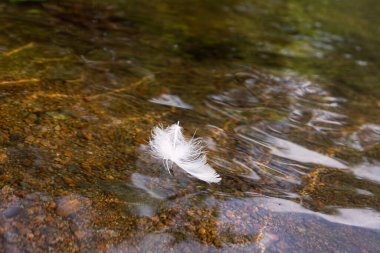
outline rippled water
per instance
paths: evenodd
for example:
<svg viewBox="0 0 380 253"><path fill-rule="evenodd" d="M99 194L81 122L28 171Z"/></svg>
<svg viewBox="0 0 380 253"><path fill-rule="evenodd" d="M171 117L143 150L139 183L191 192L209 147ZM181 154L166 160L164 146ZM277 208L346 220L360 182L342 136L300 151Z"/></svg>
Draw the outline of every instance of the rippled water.
<svg viewBox="0 0 380 253"><path fill-rule="evenodd" d="M380 83L379 10L375 1L326 1L319 3L300 1L195 1L189 2L161 1L82 1L8 1L0 4L0 190L0 252L233 252L377 252L380 246ZM196 135L204 138L210 163L222 177L221 184L206 184L175 168L172 176L148 153L147 141L154 126L160 123L167 125L181 121L187 136Z"/></svg>

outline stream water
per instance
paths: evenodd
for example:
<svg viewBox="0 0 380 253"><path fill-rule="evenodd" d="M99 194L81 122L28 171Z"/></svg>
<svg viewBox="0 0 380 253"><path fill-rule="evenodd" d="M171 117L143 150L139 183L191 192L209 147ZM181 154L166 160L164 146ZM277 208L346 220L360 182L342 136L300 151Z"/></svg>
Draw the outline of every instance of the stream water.
<svg viewBox="0 0 380 253"><path fill-rule="evenodd" d="M380 7L375 0L348 1L258 0L181 1L110 0L40 1L10 0L0 4L0 252L347 252L378 252L380 247L380 69ZM204 138L209 164L223 177L220 184L208 184L191 177L175 166L171 176L159 161L150 156L147 145L153 127L159 124L169 125L181 121L186 137L196 136Z"/></svg>

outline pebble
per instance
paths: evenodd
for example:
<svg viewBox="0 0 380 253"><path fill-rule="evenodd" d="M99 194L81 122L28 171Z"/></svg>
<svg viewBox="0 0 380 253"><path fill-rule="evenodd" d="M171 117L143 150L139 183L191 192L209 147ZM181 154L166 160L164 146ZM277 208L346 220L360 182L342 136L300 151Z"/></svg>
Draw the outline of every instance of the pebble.
<svg viewBox="0 0 380 253"><path fill-rule="evenodd" d="M26 137L25 140L26 143L33 143L35 139L33 136L30 135Z"/></svg>
<svg viewBox="0 0 380 253"><path fill-rule="evenodd" d="M7 158L8 158L6 153L5 150L0 150L0 164L2 164L6 162Z"/></svg>
<svg viewBox="0 0 380 253"><path fill-rule="evenodd" d="M92 170L91 166L89 162L83 162L81 165L81 166L86 172L91 173L92 171Z"/></svg>
<svg viewBox="0 0 380 253"><path fill-rule="evenodd" d="M70 186L70 187L74 187L75 185L75 181L72 179L68 177L65 176L63 177L62 178L66 184Z"/></svg>
<svg viewBox="0 0 380 253"><path fill-rule="evenodd" d="M58 205L54 202L50 202L48 208L51 209L55 209L57 206Z"/></svg>
<svg viewBox="0 0 380 253"><path fill-rule="evenodd" d="M75 235L78 239L82 239L85 238L86 234L86 233L80 230L76 230L74 233Z"/></svg>
<svg viewBox="0 0 380 253"><path fill-rule="evenodd" d="M87 131L83 130L82 133L83 137L89 141L91 141L93 138L91 133Z"/></svg>
<svg viewBox="0 0 380 253"><path fill-rule="evenodd" d="M226 216L231 217L229 218L233 218L235 216L233 211L231 210L227 210L226 212Z"/></svg>
<svg viewBox="0 0 380 253"><path fill-rule="evenodd" d="M194 212L191 210L187 210L186 213L188 216L193 217L194 216Z"/></svg>
<svg viewBox="0 0 380 253"><path fill-rule="evenodd" d="M202 235L206 234L206 229L202 228L201 227L198 231L199 234Z"/></svg>
<svg viewBox="0 0 380 253"><path fill-rule="evenodd" d="M21 213L21 212L23 209L19 207L10 207L6 209L3 213L6 218L11 218L16 216Z"/></svg>
<svg viewBox="0 0 380 253"><path fill-rule="evenodd" d="M50 145L50 142L47 140L41 140L41 142L40 142L42 146L47 147L51 146Z"/></svg>
<svg viewBox="0 0 380 253"><path fill-rule="evenodd" d="M64 217L74 214L81 210L84 206L81 200L78 198L74 196L66 196L59 200L58 203L56 211L58 215L60 215Z"/></svg>
<svg viewBox="0 0 380 253"><path fill-rule="evenodd" d="M18 229L13 228L9 230L4 234L4 236L5 240L10 243L16 243L20 241L21 241L21 239L17 230Z"/></svg>
<svg viewBox="0 0 380 253"><path fill-rule="evenodd" d="M18 134L11 134L9 137L10 141L15 142L20 140L21 138L22 137Z"/></svg>

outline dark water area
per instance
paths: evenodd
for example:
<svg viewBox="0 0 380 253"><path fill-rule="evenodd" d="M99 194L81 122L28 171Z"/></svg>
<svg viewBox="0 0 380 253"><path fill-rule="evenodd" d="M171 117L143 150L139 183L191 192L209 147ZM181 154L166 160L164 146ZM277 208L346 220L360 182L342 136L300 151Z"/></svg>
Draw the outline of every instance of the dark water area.
<svg viewBox="0 0 380 253"><path fill-rule="evenodd" d="M378 252L380 247L380 69L380 7L375 0L353 1L249 1L233 0L211 1L134 1L118 0L42 1L11 0L0 2L0 252ZM204 139L210 165L223 177L220 184L207 184L174 167L172 176L148 151L148 141L153 127L159 124L169 125L181 121L186 136L195 135Z"/></svg>

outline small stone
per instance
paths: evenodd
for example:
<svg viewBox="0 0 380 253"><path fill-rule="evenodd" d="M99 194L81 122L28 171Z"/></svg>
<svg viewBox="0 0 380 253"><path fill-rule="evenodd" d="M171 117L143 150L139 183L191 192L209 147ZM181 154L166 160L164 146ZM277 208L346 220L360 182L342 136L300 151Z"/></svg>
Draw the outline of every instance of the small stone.
<svg viewBox="0 0 380 253"><path fill-rule="evenodd" d="M93 139L92 134L87 131L82 131L82 134L84 138L90 141Z"/></svg>
<svg viewBox="0 0 380 253"><path fill-rule="evenodd" d="M25 140L26 143L34 143L32 142L36 139L32 136L30 135L26 137Z"/></svg>
<svg viewBox="0 0 380 253"><path fill-rule="evenodd" d="M193 224L187 223L185 225L186 228L193 232L197 230L196 229L195 226L191 225Z"/></svg>
<svg viewBox="0 0 380 253"><path fill-rule="evenodd" d="M55 164L52 164L52 167L55 169L62 169L63 167L63 165L57 163L53 163Z"/></svg>
<svg viewBox="0 0 380 253"><path fill-rule="evenodd" d="M28 232L27 237L29 240L33 240L34 236L34 234L33 233L29 233Z"/></svg>
<svg viewBox="0 0 380 253"><path fill-rule="evenodd" d="M41 129L41 133L47 133L49 131L49 127L45 126L44 125Z"/></svg>
<svg viewBox="0 0 380 253"><path fill-rule="evenodd" d="M305 231L305 228L301 227L296 227L296 229L297 229L299 233L305 233L306 229Z"/></svg>
<svg viewBox="0 0 380 253"><path fill-rule="evenodd" d="M193 217L194 216L194 212L191 210L187 210L186 213L188 216Z"/></svg>
<svg viewBox="0 0 380 253"><path fill-rule="evenodd" d="M43 224L45 220L44 216L40 215L35 217L34 216L33 222L35 225L39 225Z"/></svg>
<svg viewBox="0 0 380 253"><path fill-rule="evenodd" d="M86 234L85 232L78 230L77 229L74 233L75 235L78 239L82 239L85 238Z"/></svg>
<svg viewBox="0 0 380 253"><path fill-rule="evenodd" d="M0 150L0 164L2 164L6 162L7 158L8 158L6 153L5 150Z"/></svg>
<svg viewBox="0 0 380 253"><path fill-rule="evenodd" d="M206 229L202 228L201 227L198 231L199 234L202 235L206 234Z"/></svg>
<svg viewBox="0 0 380 253"><path fill-rule="evenodd" d="M42 146L47 147L51 146L50 145L50 142L48 140L42 139L44 140L40 140L42 141L40 142Z"/></svg>
<svg viewBox="0 0 380 253"><path fill-rule="evenodd" d="M35 230L34 233L34 237L39 237L41 234L40 230Z"/></svg>
<svg viewBox="0 0 380 253"><path fill-rule="evenodd" d="M25 159L27 160L23 160L22 163L23 165L29 167L33 165L34 161L30 159Z"/></svg>
<svg viewBox="0 0 380 253"><path fill-rule="evenodd" d="M63 152L64 156L69 158L73 157L73 153L69 150L66 150Z"/></svg>
<svg viewBox="0 0 380 253"><path fill-rule="evenodd" d="M19 207L10 207L6 209L3 213L6 218L11 218L18 215L23 209Z"/></svg>
<svg viewBox="0 0 380 253"><path fill-rule="evenodd" d="M9 194L13 193L14 190L9 185L5 185L1 190L1 193L4 194Z"/></svg>
<svg viewBox="0 0 380 253"><path fill-rule="evenodd" d="M57 214L62 216L66 217L72 214L74 214L81 210L84 206L80 198L79 198L75 196L65 196L67 197L63 197L62 199L58 201L58 206L56 210Z"/></svg>
<svg viewBox="0 0 380 253"><path fill-rule="evenodd" d="M17 229L13 228L13 229L8 230L3 236L6 241L10 243L17 243L21 241L21 237L19 235L19 231L18 233Z"/></svg>
<svg viewBox="0 0 380 253"><path fill-rule="evenodd" d="M165 224L164 224L160 222L157 224L157 229L159 230L163 228L164 226L165 228Z"/></svg>
<svg viewBox="0 0 380 253"><path fill-rule="evenodd" d="M10 141L15 142L20 140L21 139L21 135L17 134L11 134L9 137Z"/></svg>
<svg viewBox="0 0 380 253"><path fill-rule="evenodd" d="M65 183L71 187L74 187L75 185L75 181L72 179L68 177L62 177Z"/></svg>
<svg viewBox="0 0 380 253"><path fill-rule="evenodd" d="M49 209L54 209L58 206L57 205L54 201L52 202L50 202L48 206Z"/></svg>
<svg viewBox="0 0 380 253"><path fill-rule="evenodd" d="M235 216L233 211L229 210L226 212L226 216L230 218L234 218Z"/></svg>
<svg viewBox="0 0 380 253"><path fill-rule="evenodd" d="M214 242L215 247L219 248L222 247L222 243L220 239L215 239Z"/></svg>
<svg viewBox="0 0 380 253"><path fill-rule="evenodd" d="M45 219L46 222L52 223L54 220L54 219L51 215L47 215Z"/></svg>
<svg viewBox="0 0 380 253"><path fill-rule="evenodd" d="M152 219L151 220L156 223L160 221L159 220L158 216L154 216L150 218Z"/></svg>
<svg viewBox="0 0 380 253"><path fill-rule="evenodd" d="M74 172L78 171L79 168L78 167L76 164L70 164L68 165L68 169L70 172Z"/></svg>
<svg viewBox="0 0 380 253"><path fill-rule="evenodd" d="M90 163L86 162L83 162L81 165L81 166L86 172L91 173L92 171L92 169Z"/></svg>

